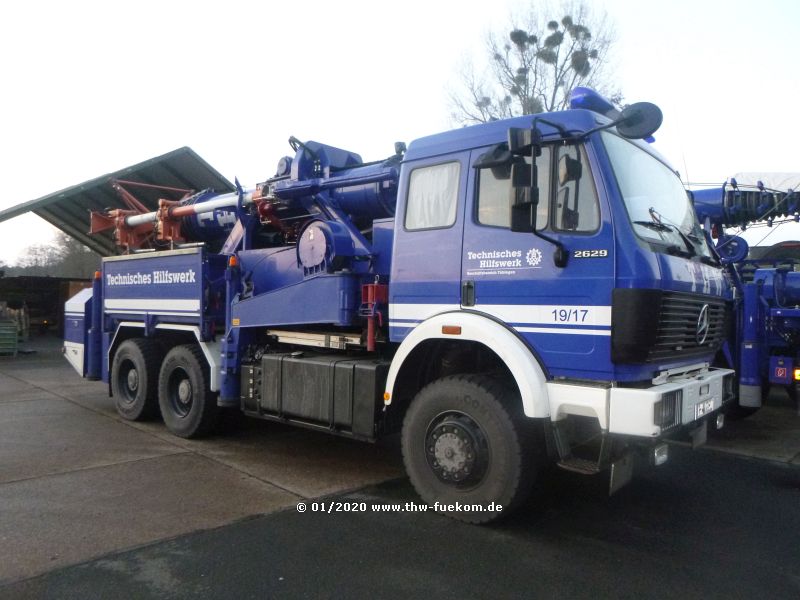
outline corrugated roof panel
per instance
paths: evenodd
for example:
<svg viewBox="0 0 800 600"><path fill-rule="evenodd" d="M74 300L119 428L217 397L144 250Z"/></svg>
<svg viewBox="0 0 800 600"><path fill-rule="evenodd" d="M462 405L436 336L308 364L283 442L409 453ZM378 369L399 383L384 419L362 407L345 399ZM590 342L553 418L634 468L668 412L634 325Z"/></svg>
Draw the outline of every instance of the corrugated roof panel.
<svg viewBox="0 0 800 600"><path fill-rule="evenodd" d="M123 180L198 191L211 188L221 193L234 191L236 187L188 147L183 147L163 155L27 202L23 203L0 212L0 223L29 212L33 212L59 229L105 257L117 253L110 231L94 235L89 235L90 212L127 207L111 185L111 180ZM169 196L164 191L132 186L128 190L151 211L157 209L159 199Z"/></svg>

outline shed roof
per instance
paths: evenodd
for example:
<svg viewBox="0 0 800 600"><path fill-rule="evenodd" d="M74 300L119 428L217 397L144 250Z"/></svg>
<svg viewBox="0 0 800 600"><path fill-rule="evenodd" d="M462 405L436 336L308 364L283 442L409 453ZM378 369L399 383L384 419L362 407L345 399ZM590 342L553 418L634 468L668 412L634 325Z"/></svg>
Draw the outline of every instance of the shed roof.
<svg viewBox="0 0 800 600"><path fill-rule="evenodd" d="M89 212L128 208L111 185L111 180L122 180L198 191L210 188L222 193L236 190L234 186L189 147L183 147L162 155L114 172L18 205L0 212L0 223L31 211L54 226L103 256L115 255L117 251L110 231L93 235L89 234ZM158 200L169 196L163 191L151 188L131 187L130 191L151 211L158 209Z"/></svg>

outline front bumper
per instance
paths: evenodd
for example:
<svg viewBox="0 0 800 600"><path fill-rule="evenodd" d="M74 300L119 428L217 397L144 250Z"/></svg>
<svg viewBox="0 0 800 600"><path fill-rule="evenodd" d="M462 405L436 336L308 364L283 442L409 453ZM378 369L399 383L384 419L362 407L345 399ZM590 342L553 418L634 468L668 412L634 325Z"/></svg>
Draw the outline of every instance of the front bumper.
<svg viewBox="0 0 800 600"><path fill-rule="evenodd" d="M660 384L645 388L612 388L610 392L608 433L652 438L656 438L674 431L681 427L703 419L708 415L718 410L733 397L733 383L734 371L727 369L706 369L682 375Z"/></svg>

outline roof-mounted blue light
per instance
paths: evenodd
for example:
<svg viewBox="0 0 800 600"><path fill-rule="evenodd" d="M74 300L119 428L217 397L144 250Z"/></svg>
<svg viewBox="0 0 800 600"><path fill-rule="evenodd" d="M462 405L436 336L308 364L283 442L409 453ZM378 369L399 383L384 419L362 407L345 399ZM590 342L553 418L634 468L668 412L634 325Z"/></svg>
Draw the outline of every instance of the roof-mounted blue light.
<svg viewBox="0 0 800 600"><path fill-rule="evenodd" d="M618 117L620 113L608 100L590 88L584 87L577 87L572 90L570 97L570 109L586 109L613 119Z"/></svg>
<svg viewBox="0 0 800 600"><path fill-rule="evenodd" d="M631 139L642 139L648 143L652 143L656 140L652 135L660 126L663 118L661 111L656 105L646 102L641 102L629 105L622 112L615 108L611 102L590 88L576 86L570 94L570 108L589 110L611 119L612 123L591 129L587 134L613 126L617 126L618 133L624 137Z"/></svg>

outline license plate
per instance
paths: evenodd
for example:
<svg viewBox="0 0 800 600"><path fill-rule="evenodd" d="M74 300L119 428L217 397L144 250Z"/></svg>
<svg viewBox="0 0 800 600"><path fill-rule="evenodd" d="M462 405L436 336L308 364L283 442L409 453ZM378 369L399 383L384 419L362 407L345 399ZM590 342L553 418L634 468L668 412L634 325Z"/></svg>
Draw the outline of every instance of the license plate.
<svg viewBox="0 0 800 600"><path fill-rule="evenodd" d="M706 415L710 413L714 410L714 405L713 398L699 403L695 405L695 420Z"/></svg>

